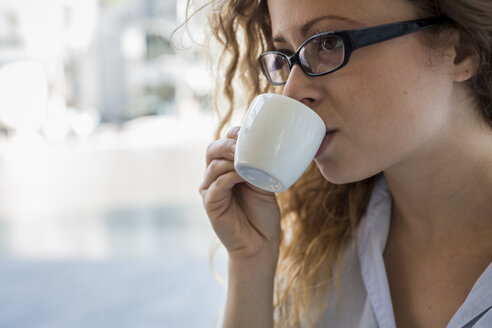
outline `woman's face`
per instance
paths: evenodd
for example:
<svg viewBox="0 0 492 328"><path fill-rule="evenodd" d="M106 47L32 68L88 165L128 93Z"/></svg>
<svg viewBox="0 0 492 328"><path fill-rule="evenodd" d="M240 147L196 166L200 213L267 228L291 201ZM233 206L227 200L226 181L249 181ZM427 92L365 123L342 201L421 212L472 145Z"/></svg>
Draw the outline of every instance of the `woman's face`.
<svg viewBox="0 0 492 328"><path fill-rule="evenodd" d="M450 102L453 82L446 70L445 61L431 61L432 51L425 47L418 35L421 31L355 50L346 66L336 72L320 77L310 77L304 74L298 65L294 65L282 94L301 101L309 106L321 116L329 130L336 130L331 142L316 158L316 162L326 179L334 183L345 183L361 180L382 171L414 162L418 163L431 154L439 140L450 133L448 127L453 115ZM284 49L294 52L306 39L315 34L327 31L353 29L421 18L407 1L399 0L268 0L275 47L278 51Z"/></svg>

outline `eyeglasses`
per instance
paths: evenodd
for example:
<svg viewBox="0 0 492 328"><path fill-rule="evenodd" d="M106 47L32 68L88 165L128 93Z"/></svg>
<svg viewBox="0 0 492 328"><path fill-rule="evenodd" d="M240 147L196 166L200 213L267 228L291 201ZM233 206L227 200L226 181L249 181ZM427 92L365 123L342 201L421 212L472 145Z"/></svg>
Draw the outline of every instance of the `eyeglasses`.
<svg viewBox="0 0 492 328"><path fill-rule="evenodd" d="M351 53L355 50L359 48L388 40L438 25L448 21L448 19L441 17L428 18L394 23L353 30L326 32L315 35L306 40L298 49L294 54L290 56L279 51L269 51L262 54L258 58L261 69L264 75L271 84L279 86L285 84L292 68L294 64L298 64L301 68L303 72L309 76L320 76L328 74L340 69L348 63Z"/></svg>

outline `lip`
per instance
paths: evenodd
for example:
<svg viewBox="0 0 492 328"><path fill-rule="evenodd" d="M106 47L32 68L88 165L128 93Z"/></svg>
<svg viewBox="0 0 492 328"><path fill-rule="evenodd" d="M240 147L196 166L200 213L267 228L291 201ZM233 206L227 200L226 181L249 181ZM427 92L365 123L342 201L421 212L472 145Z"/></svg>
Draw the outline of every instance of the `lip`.
<svg viewBox="0 0 492 328"><path fill-rule="evenodd" d="M329 130L331 131L327 131L323 140L315 156L315 158L317 158L321 156L331 143L335 136L337 132L337 130Z"/></svg>

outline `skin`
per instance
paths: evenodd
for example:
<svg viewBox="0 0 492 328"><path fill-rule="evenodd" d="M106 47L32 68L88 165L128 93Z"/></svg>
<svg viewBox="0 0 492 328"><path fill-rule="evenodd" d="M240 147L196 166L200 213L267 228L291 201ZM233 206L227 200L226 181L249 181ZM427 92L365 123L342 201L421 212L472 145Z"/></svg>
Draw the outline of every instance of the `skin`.
<svg viewBox="0 0 492 328"><path fill-rule="evenodd" d="M467 93L467 80L476 72L477 60L472 55L458 57L459 35L451 32L442 47L432 50L425 46L420 32L356 50L352 55L348 65L335 73L315 78L306 76L296 64L283 90L283 94L303 102L319 114L328 128L337 130L335 137L316 161L325 178L334 183L347 183L363 179L383 171L394 199L390 230L384 256L396 320L399 327L444 327L463 302L478 277L492 260L492 201L492 169L492 130L483 122ZM229 287L224 326L238 326L272 327L271 303L273 278L278 258L279 215L274 196L261 191L244 182L233 170L233 154L237 130L233 130L223 139L212 143L207 152L207 170L200 190L213 227L229 252ZM333 0L321 1L269 0L268 4L276 48L293 51L310 36L323 31L350 29L420 18L410 3L402 0ZM303 27L312 20L327 15L336 15L345 19L321 19L303 31Z"/></svg>

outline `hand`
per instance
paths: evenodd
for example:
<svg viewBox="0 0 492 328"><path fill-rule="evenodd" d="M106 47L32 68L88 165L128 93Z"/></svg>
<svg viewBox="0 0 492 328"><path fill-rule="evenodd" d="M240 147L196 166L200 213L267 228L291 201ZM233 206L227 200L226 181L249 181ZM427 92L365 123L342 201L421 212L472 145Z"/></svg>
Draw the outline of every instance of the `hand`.
<svg viewBox="0 0 492 328"><path fill-rule="evenodd" d="M228 131L226 137L211 143L207 149L206 156L206 170L200 190L204 206L214 230L232 258L238 260L264 256L274 259L278 259L278 252L280 229L280 212L274 193L264 191L248 183L238 175L234 168L234 156L239 127L234 127Z"/></svg>

